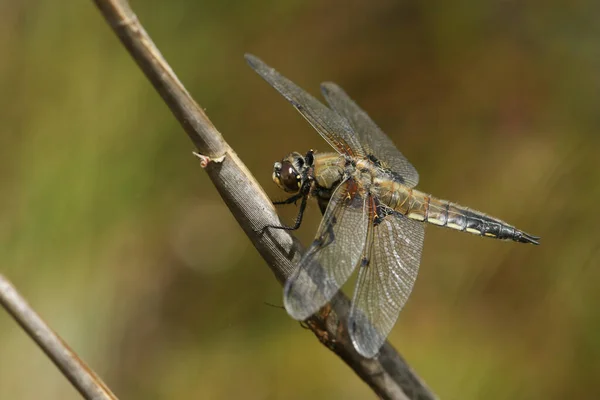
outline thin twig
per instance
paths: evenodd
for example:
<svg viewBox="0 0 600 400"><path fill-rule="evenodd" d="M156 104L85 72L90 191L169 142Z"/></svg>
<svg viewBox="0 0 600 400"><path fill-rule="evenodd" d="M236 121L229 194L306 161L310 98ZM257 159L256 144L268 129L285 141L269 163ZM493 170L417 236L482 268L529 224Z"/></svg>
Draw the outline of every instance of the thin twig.
<svg viewBox="0 0 600 400"><path fill-rule="evenodd" d="M264 230L265 226L280 225L279 220L270 200L251 174L177 78L142 26L126 1L122 0L94 0L106 20L178 120L202 156L203 166L226 204L244 231L272 270L279 282L283 283L293 270L304 250L300 243L287 232L280 230ZM389 343L385 344L377 358L367 360L355 351L349 338L346 323L349 310L349 300L340 292L323 311L307 320L307 324L321 342L341 357L381 398L398 399L434 399L433 394Z"/></svg>
<svg viewBox="0 0 600 400"><path fill-rule="evenodd" d="M0 304L5 308L62 372L85 399L112 400L118 399L95 373L61 340L35 312L13 286L4 276L0 275Z"/></svg>

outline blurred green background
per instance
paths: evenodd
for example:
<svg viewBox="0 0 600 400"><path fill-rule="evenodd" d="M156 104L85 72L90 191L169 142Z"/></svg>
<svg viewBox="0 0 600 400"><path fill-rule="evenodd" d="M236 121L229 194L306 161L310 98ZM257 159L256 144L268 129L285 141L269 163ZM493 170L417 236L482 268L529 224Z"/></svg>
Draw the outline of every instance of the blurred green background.
<svg viewBox="0 0 600 400"><path fill-rule="evenodd" d="M598 398L600 394L600 289L599 167L600 121L600 3L592 1L440 1L417 2L221 1L133 1L132 7L180 78L274 200L284 197L271 181L272 163L291 151L328 150L327 145L291 107L244 63L243 53L253 52L311 93L318 94L320 81L335 80L368 112L421 172L421 190L492 214L543 238L539 247L483 239L428 226L420 277L390 339L437 395L449 399L539 399ZM52 326L105 380L122 399L233 399L375 398L369 388L284 311L265 304L281 304L281 288L227 210L193 155L190 141L89 0L64 3L34 0L0 3L0 267ZM0 399L76 399L80 397L6 313L0 312ZM321 214L313 203L299 235L306 244L314 234ZM280 214L289 222L296 211L291 206Z"/></svg>

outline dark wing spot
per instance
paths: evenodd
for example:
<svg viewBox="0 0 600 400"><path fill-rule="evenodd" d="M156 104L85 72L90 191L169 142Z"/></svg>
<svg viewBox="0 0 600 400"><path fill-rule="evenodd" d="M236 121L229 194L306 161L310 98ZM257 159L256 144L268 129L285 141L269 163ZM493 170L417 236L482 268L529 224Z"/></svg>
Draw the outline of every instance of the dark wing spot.
<svg viewBox="0 0 600 400"><path fill-rule="evenodd" d="M382 165L381 163L374 155L370 154L367 157L367 159L374 163L377 167L381 167Z"/></svg>
<svg viewBox="0 0 600 400"><path fill-rule="evenodd" d="M405 184L406 180L399 174L394 171L388 170L388 171L395 181L401 183L401 184Z"/></svg>
<svg viewBox="0 0 600 400"><path fill-rule="evenodd" d="M376 216L373 222L374 226L378 225L382 222L384 218L391 214L395 213L395 211L390 208L386 206L377 199L379 198L374 197L375 208L376 212Z"/></svg>

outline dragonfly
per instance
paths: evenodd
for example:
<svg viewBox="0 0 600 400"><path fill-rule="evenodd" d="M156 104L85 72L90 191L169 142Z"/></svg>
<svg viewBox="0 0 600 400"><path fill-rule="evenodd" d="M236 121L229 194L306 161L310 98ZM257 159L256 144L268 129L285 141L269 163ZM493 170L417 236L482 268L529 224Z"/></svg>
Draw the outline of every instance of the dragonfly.
<svg viewBox="0 0 600 400"><path fill-rule="evenodd" d="M284 306L289 315L298 320L305 320L326 305L347 281L357 268L358 273L347 323L350 337L356 352L367 358L375 357L395 324L401 310L409 298L417 277L423 248L425 223L486 237L539 245L539 237L528 234L501 220L472 209L435 197L415 189L419 181L419 173L387 136L355 102L335 83L328 82L321 84L321 91L329 106L325 105L255 56L247 54L246 59L251 68L287 99L336 152L320 153L311 150L304 154L293 152L274 164L272 176L274 183L291 196L273 204L300 204L294 226L271 226L278 229L295 230L300 227L308 199L315 198L323 216L314 239L284 286Z"/></svg>

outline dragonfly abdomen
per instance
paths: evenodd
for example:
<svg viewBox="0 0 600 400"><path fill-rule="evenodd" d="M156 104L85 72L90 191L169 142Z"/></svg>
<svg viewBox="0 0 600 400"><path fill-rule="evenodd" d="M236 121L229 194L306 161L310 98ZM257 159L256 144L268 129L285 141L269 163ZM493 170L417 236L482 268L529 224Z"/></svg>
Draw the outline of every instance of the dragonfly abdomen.
<svg viewBox="0 0 600 400"><path fill-rule="evenodd" d="M539 238L528 234L502 221L478 211L452 203L448 201L439 199L397 183L393 183L382 197L386 198L388 206L411 219L481 236L525 243L539 244Z"/></svg>

